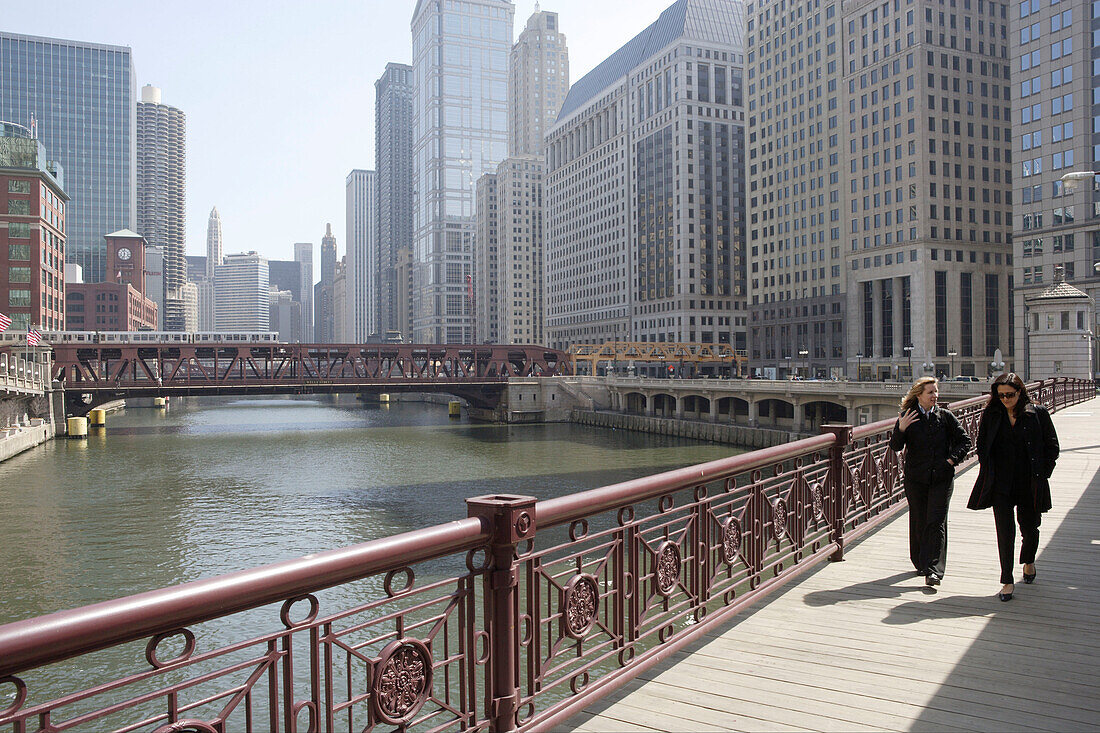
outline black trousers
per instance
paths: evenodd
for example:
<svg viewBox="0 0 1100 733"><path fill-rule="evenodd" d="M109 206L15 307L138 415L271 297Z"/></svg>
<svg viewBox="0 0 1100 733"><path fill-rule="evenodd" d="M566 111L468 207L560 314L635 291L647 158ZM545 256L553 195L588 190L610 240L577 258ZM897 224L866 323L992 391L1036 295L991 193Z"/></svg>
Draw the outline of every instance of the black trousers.
<svg viewBox="0 0 1100 733"><path fill-rule="evenodd" d="M947 550L947 510L953 490L953 482L934 484L920 483L906 479L905 491L909 509L910 539L910 554L913 565L919 571L933 572L940 577L944 576Z"/></svg>
<svg viewBox="0 0 1100 733"><path fill-rule="evenodd" d="M1008 495L997 495L994 499L993 509L995 521L1001 572L1000 582L1004 584L1014 583L1014 565L1013 558L1015 543L1015 534L1014 509L1021 533L1022 543L1019 559L1021 564L1034 564L1039 538L1039 527L1041 523L1041 514L1036 511L1031 497L1016 497Z"/></svg>

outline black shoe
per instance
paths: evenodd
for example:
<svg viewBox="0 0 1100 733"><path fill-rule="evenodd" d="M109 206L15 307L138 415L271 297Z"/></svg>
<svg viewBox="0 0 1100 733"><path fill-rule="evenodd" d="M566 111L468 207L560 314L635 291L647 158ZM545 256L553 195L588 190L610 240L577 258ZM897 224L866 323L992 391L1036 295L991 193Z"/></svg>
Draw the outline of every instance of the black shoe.
<svg viewBox="0 0 1100 733"><path fill-rule="evenodd" d="M928 571L926 570L922 570L918 569L914 571L914 575L923 577L928 575Z"/></svg>
<svg viewBox="0 0 1100 733"><path fill-rule="evenodd" d="M938 574L933 571L929 571L926 578L925 582L927 586L936 586L940 585L942 578Z"/></svg>
<svg viewBox="0 0 1100 733"><path fill-rule="evenodd" d="M1025 572L1023 575L1023 579L1025 584L1032 584L1035 580L1037 573L1037 569L1036 572L1029 574Z"/></svg>
<svg viewBox="0 0 1100 733"><path fill-rule="evenodd" d="M1001 602L1006 602L1011 600L1013 596L1013 592L1006 593L1002 591L1003 592L998 592L998 597Z"/></svg>

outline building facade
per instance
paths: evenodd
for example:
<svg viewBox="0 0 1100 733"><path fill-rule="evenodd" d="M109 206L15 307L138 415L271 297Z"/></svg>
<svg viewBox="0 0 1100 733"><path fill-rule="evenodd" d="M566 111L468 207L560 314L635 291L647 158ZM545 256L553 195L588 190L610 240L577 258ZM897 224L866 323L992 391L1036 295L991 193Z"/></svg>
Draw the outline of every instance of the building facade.
<svg viewBox="0 0 1100 733"><path fill-rule="evenodd" d="M0 32L0 118L36 128L37 135L50 146L50 157L57 160L65 170L69 229L66 244L66 260L81 265L88 283L107 279L104 235L122 228L135 229L136 153L136 92L133 66L130 48Z"/></svg>
<svg viewBox="0 0 1100 733"><path fill-rule="evenodd" d="M432 343L468 343L472 338L474 316L467 295L467 276L471 276L475 183L482 174L492 171L507 154L508 126L508 58L512 43L513 4L507 0L469 0L458 4L436 0L418 0L412 19L414 108L414 158L415 184L413 322L413 341Z"/></svg>
<svg viewBox="0 0 1100 733"><path fill-rule="evenodd" d="M378 263L379 253L377 243L378 226L377 217L378 195L376 171L355 169L346 178L346 306L346 343L365 343L371 335L378 333Z"/></svg>
<svg viewBox="0 0 1100 733"><path fill-rule="evenodd" d="M472 280L472 290L475 303L475 320L474 339L476 343L500 343L498 300L499 279L498 268L498 241L500 221L497 174L487 173L479 178L476 184L476 231L474 239L474 258Z"/></svg>
<svg viewBox="0 0 1100 733"><path fill-rule="evenodd" d="M748 5L750 57L747 66L749 158L750 364L778 375L849 376L867 379L906 379L923 374L988 374L990 360L1000 348L1011 365L1009 294L1011 250L1010 98L1007 5L980 0L963 0L951 8L932 3L755 3Z"/></svg>
<svg viewBox="0 0 1100 733"><path fill-rule="evenodd" d="M302 306L294 297L290 291L275 289L274 284L270 293L269 319L270 329L278 332L280 341L292 343L301 341Z"/></svg>
<svg viewBox="0 0 1100 733"><path fill-rule="evenodd" d="M545 344L544 292L544 200L543 196L544 158L540 155L522 155L508 158L499 165L497 171L497 209L499 216L496 266L498 277L496 292L496 309L498 342L510 344Z"/></svg>
<svg viewBox="0 0 1100 733"><path fill-rule="evenodd" d="M185 326L181 289L186 280L186 118L182 111L161 102L161 89L147 84L141 91L141 101L137 106L136 176L137 230L150 244L163 252L163 297L160 315L164 331L183 331Z"/></svg>
<svg viewBox="0 0 1100 733"><path fill-rule="evenodd" d="M326 224L326 233L321 241L320 278L315 288L315 313L314 340L320 343L332 343L334 339L334 293L333 289L337 266L337 244L336 239L331 230L331 224Z"/></svg>
<svg viewBox="0 0 1100 733"><path fill-rule="evenodd" d="M728 343L744 349L745 317L742 66L743 5L733 0L679 0L663 12L658 20L573 85L557 120L547 136L545 295L546 341L553 347L618 340Z"/></svg>
<svg viewBox="0 0 1100 733"><path fill-rule="evenodd" d="M1037 0L1010 5L1010 62L1015 81L1012 96L1014 181L1013 216L1013 336L1023 375L1030 380L1056 376L1038 368L1033 340L1043 338L1050 330L1029 304L1052 283L1054 270L1061 266L1065 282L1091 296L1095 304L1100 296L1100 275L1095 266L1100 260L1100 130L1100 64L1097 47L1100 42L1100 8L1083 0L1042 3ZM1088 330L1093 338L1100 332L1093 308ZM1043 369L1053 367L1054 358L1042 360Z"/></svg>
<svg viewBox="0 0 1100 733"><path fill-rule="evenodd" d="M149 249L147 241L139 233L123 229L105 236L106 269L112 274L107 281L66 284L67 330L91 330L124 331L157 330L159 322L156 302L146 293L146 283L149 266L147 256Z"/></svg>
<svg viewBox="0 0 1100 733"><path fill-rule="evenodd" d="M215 267L214 283L215 295L215 331L269 331L270 293L268 263L266 259L254 252L226 255L222 264Z"/></svg>
<svg viewBox="0 0 1100 733"><path fill-rule="evenodd" d="M25 331L32 326L43 329L60 330L65 329L65 264L67 195L64 190L64 175L58 164L46 160L45 146L25 127L0 121L0 216L0 274L0 311L12 319L12 331Z"/></svg>
<svg viewBox="0 0 1100 733"><path fill-rule="evenodd" d="M294 243L294 258L299 263L300 283L300 301L302 305L301 341L311 343L314 339L314 296L312 243Z"/></svg>
<svg viewBox="0 0 1100 733"><path fill-rule="evenodd" d="M511 50L509 66L509 156L543 155L546 133L553 125L569 91L569 65L566 38L560 31L558 13L537 10L528 20Z"/></svg>
<svg viewBox="0 0 1100 733"><path fill-rule="evenodd" d="M375 114L377 193L377 274L376 311L379 331L394 330L401 319L397 313L397 252L402 249L411 250L413 239L413 101L414 95L412 66L388 62L383 76L375 82L376 94Z"/></svg>
<svg viewBox="0 0 1100 733"><path fill-rule="evenodd" d="M206 276L212 280L217 266L223 263L224 255L221 218L216 206L212 208L208 220L206 246Z"/></svg>

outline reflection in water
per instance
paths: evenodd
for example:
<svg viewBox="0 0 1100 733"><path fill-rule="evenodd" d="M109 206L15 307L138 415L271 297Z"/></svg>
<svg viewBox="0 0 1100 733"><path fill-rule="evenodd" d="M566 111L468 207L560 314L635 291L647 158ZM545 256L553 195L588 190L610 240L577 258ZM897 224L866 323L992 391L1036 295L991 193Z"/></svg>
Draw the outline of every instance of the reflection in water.
<svg viewBox="0 0 1100 733"><path fill-rule="evenodd" d="M109 416L107 430L92 433L86 441L57 439L0 465L0 623L322 551L465 516L465 498L482 494L517 493L546 498L730 455L732 448L673 438L560 424L513 426L486 425L448 419L444 406L398 403L384 410L345 399L337 403L316 399L196 400L174 404L171 409L132 409Z"/></svg>

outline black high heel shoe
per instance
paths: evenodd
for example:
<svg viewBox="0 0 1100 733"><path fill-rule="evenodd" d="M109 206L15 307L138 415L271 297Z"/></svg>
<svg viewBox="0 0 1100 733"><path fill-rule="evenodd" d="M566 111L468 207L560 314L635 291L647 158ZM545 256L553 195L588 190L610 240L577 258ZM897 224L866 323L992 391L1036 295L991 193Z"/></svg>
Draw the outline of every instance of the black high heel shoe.
<svg viewBox="0 0 1100 733"><path fill-rule="evenodd" d="M1035 579L1037 574L1037 570L1029 574L1025 572L1023 574L1023 579L1026 584L1032 584Z"/></svg>
<svg viewBox="0 0 1100 733"><path fill-rule="evenodd" d="M1004 593L1003 591L998 593L998 597L1000 601L1005 602L1010 601L1013 596L1013 592Z"/></svg>

